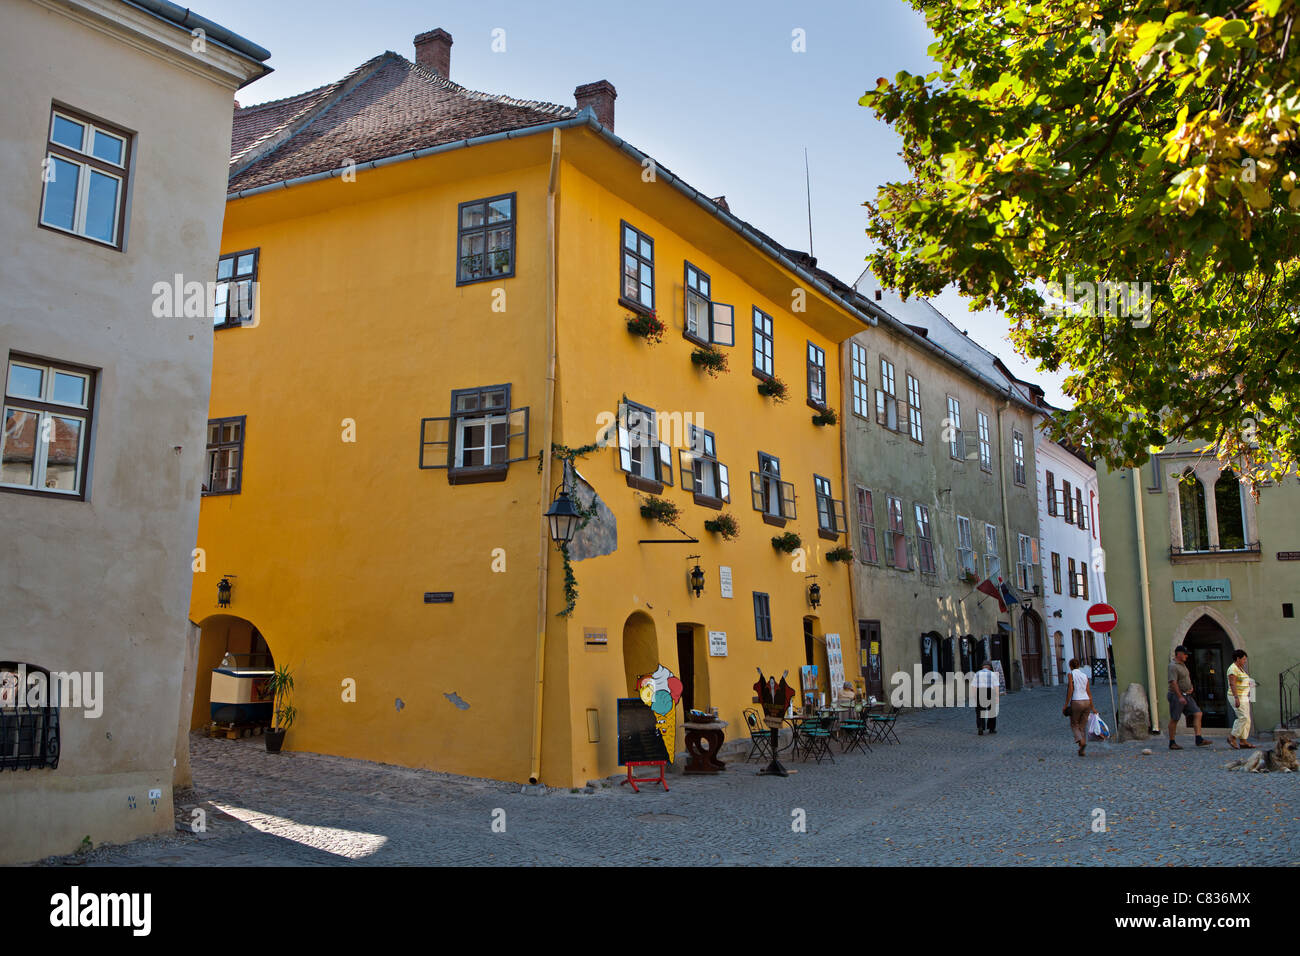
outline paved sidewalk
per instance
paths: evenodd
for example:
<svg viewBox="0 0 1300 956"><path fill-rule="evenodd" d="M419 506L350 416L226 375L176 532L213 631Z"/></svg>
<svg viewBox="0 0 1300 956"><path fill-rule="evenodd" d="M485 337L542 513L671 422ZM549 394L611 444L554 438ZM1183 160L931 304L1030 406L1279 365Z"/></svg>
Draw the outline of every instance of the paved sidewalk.
<svg viewBox="0 0 1300 956"><path fill-rule="evenodd" d="M456 864L464 865L735 864L998 865L1117 864L1171 866L1226 864L1296 865L1300 858L1300 774L1243 774L1222 769L1237 754L1220 741L1210 747L1170 752L1163 737L1145 743L1095 744L1079 759L1060 711L1061 688L1045 688L1004 697L997 735L977 736L969 709L914 712L899 721L900 745L877 745L870 754L835 755L835 764L786 763L797 774L785 779L755 776L758 764L733 763L720 777L669 777L670 792L609 786L585 792L520 793L520 786L300 752L268 755L260 738L236 742L191 737L195 790L178 795L178 817L186 831L56 861L57 865L355 865ZM207 831L188 833L192 807L205 811ZM1098 810L1105 813L1105 832L1093 832ZM493 819L505 821L505 832L493 832Z"/></svg>

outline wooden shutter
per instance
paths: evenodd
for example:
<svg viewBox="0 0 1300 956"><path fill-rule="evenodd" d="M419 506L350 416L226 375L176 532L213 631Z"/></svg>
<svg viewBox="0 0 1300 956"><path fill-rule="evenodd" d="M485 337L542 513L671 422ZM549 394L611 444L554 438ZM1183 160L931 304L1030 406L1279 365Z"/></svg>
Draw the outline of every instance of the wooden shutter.
<svg viewBox="0 0 1300 956"><path fill-rule="evenodd" d="M508 423L507 450L506 463L511 463L529 459L529 406L518 409L514 409L509 412Z"/></svg>
<svg viewBox="0 0 1300 956"><path fill-rule="evenodd" d="M751 471L751 487L753 509L760 512L764 511L763 477L759 472Z"/></svg>
<svg viewBox="0 0 1300 956"><path fill-rule="evenodd" d="M730 305L713 301L711 305L711 337L713 342L720 345L734 346L734 308Z"/></svg>
<svg viewBox="0 0 1300 956"><path fill-rule="evenodd" d="M449 469L451 458L451 417L446 417L421 418L421 436L419 466L422 469Z"/></svg>
<svg viewBox="0 0 1300 956"><path fill-rule="evenodd" d="M686 449L679 450L680 480L680 486L683 491L695 493L695 477L693 468L694 460L692 452Z"/></svg>
<svg viewBox="0 0 1300 956"><path fill-rule="evenodd" d="M718 463L718 474L719 494L721 499L725 502L730 502L729 472L726 465Z"/></svg>
<svg viewBox="0 0 1300 956"><path fill-rule="evenodd" d="M780 481L781 497L781 511L782 517L789 519L796 519L795 494L792 482Z"/></svg>
<svg viewBox="0 0 1300 956"><path fill-rule="evenodd" d="M673 470L670 447L667 443L659 442L658 447L659 460L658 464L659 480L664 484L670 486L674 485Z"/></svg>

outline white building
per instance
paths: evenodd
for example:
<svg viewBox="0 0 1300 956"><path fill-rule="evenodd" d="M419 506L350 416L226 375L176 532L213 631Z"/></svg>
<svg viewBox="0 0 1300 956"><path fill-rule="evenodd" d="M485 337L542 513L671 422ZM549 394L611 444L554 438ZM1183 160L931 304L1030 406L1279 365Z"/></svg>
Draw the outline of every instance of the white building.
<svg viewBox="0 0 1300 956"><path fill-rule="evenodd" d="M1104 562L1099 536L1100 504L1096 471L1089 460L1072 448L1050 440L1039 427L1035 429L1035 459L1037 471L1043 602L1047 636L1045 675L1052 684L1060 683L1071 658L1098 662L1096 673L1100 677L1102 666L1109 667L1107 635L1092 632L1085 617L1089 606L1106 600ZM1053 410L1044 404L1046 416Z"/></svg>

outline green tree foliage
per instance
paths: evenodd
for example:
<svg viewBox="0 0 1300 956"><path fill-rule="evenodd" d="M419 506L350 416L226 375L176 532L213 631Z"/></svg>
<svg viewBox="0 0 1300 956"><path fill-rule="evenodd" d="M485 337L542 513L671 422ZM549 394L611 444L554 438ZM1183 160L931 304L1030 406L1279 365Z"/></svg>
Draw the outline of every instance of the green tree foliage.
<svg viewBox="0 0 1300 956"><path fill-rule="evenodd" d="M1059 419L1056 435L1080 444L1114 467L1139 463L1164 444L1189 439L1244 463L1249 478L1277 477L1295 468L1300 451L1296 411L1300 337L1300 144L1300 8L1295 0L1087 2L1004 0L911 0L939 39L928 50L941 68L925 76L900 73L892 83L883 78L859 101L900 133L911 180L883 185L869 209L868 234L877 244L869 263L881 282L906 294L932 295L954 283L975 308L1000 308L1010 317L1016 347L1048 369L1071 368L1064 387L1076 407ZM1077 302L1086 283L1150 284L1149 312L1131 297L1125 309L1096 296L1091 304L1060 306L1058 289L1072 287Z"/></svg>

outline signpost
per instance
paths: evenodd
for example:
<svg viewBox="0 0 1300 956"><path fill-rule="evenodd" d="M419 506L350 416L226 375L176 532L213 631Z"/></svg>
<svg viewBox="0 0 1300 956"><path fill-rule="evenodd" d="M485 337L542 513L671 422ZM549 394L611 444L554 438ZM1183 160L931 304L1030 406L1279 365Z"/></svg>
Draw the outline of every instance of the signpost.
<svg viewBox="0 0 1300 956"><path fill-rule="evenodd" d="M1106 603L1097 603L1090 607L1086 615L1087 623L1092 630L1099 633L1107 634L1114 630L1118 622L1117 613L1113 606ZM1108 653L1107 668L1112 698L1112 711L1114 723L1111 729L1112 736L1117 738L1118 730L1118 718L1115 692L1116 676L1111 667Z"/></svg>
<svg viewBox="0 0 1300 956"><path fill-rule="evenodd" d="M1104 603L1097 603L1090 607L1086 616L1087 621L1091 629L1100 633L1107 633L1113 630L1117 624L1117 613L1111 605Z"/></svg>

